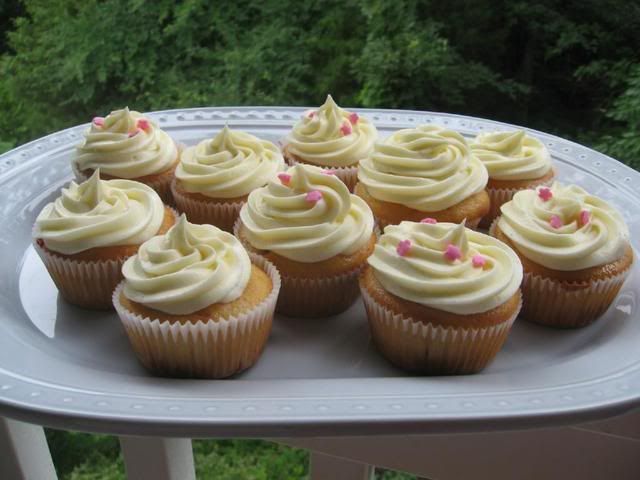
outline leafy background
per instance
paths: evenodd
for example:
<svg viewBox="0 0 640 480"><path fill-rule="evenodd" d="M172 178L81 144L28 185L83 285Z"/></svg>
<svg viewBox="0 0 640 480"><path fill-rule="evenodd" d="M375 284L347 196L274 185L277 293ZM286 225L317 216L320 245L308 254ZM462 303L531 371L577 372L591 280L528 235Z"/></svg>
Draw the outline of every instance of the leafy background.
<svg viewBox="0 0 640 480"><path fill-rule="evenodd" d="M344 106L418 109L467 114L524 125L563 136L591 146L640 169L640 4L623 0L516 1L436 0L309 0L302 2L281 0L214 2L199 0L145 2L140 0L0 1L0 151L126 105L141 111L181 107L220 105L319 105L329 92ZM256 441L194 441L200 478L302 478L307 472L305 452ZM51 431L47 433L62 479L122 478L123 468L115 438ZM379 472L378 478L411 478L390 472Z"/></svg>

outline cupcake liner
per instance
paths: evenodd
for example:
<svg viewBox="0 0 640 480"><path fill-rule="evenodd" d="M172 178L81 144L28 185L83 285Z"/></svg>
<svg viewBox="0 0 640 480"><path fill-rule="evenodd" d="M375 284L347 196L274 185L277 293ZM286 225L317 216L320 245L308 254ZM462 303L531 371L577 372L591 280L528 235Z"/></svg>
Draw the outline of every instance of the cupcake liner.
<svg viewBox="0 0 640 480"><path fill-rule="evenodd" d="M357 164L354 166L338 167L326 166L311 164L327 170L333 170L335 174L342 182L346 184L350 192L353 193L354 188L358 181L358 168ZM285 156L287 163L291 166L293 166L300 163L304 165L306 162L301 162L289 156Z"/></svg>
<svg viewBox="0 0 640 480"><path fill-rule="evenodd" d="M169 322L142 316L127 309L120 303L120 296L124 286L124 281L117 287L113 294L113 303L138 358L145 368L158 375L200 378L225 378L247 369L256 363L266 345L271 329L276 302L281 288L280 276L275 266L260 257L250 254L252 262L268 274L273 284L272 292L258 305L248 312L222 320L192 323Z"/></svg>
<svg viewBox="0 0 640 480"><path fill-rule="evenodd" d="M171 188L176 207L181 212L186 214L188 220L193 223L214 225L221 229L231 233L235 223L238 218L240 211L245 202L223 203L219 203L214 201L208 202L191 198L179 192L175 187L175 182L172 182Z"/></svg>
<svg viewBox="0 0 640 480"><path fill-rule="evenodd" d="M102 261L79 261L59 256L46 250L34 241L34 248L42 260L60 293L66 301L75 305L86 308L100 310L108 310L112 309L111 297L112 293L123 277L121 272L122 266L128 257L118 259Z"/></svg>
<svg viewBox="0 0 640 480"><path fill-rule="evenodd" d="M495 218L499 216L501 212L500 207L505 203L511 200L513 196L519 191L540 186L551 186L555 180L555 176L545 181L533 181L529 187L524 188L499 189L487 187L486 190L488 192L490 199L490 211L482 219L480 223L480 228L488 228Z"/></svg>
<svg viewBox="0 0 640 480"><path fill-rule="evenodd" d="M480 371L491 362L504 343L522 305L522 299L514 314L507 320L496 325L480 328L445 327L429 322L427 323L395 313L379 303L361 285L361 291L374 343L385 358L396 366L411 372L426 374L468 374Z"/></svg>
<svg viewBox="0 0 640 480"><path fill-rule="evenodd" d="M525 320L542 325L559 328L578 328L583 327L593 322L604 314L613 302L631 269L627 267L625 271L609 278L592 281L588 286L583 282L563 282L525 272L522 287L524 303L521 316Z"/></svg>
<svg viewBox="0 0 640 480"><path fill-rule="evenodd" d="M334 315L347 310L359 297L358 277L365 266L364 264L359 267L343 274L330 277L316 278L301 278L289 276L285 272L280 272L282 283L282 288L276 309L277 313L287 316L309 318L316 318ZM250 253L265 258L253 247L240 235L241 219L237 219L232 231Z"/></svg>

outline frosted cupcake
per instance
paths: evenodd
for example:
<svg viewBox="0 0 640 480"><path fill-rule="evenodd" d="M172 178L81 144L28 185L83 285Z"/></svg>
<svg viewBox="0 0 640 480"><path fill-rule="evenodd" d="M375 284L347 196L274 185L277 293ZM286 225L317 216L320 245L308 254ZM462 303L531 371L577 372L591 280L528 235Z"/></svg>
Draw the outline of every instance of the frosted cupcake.
<svg viewBox="0 0 640 480"><path fill-rule="evenodd" d="M271 264L257 257L253 262L236 237L211 225L190 224L183 214L176 224L165 235L153 237L141 246L137 255L127 260L123 267L124 280L113 293L113 303L126 331L132 346L142 364L152 372L160 375L207 378L224 378L245 370L254 364L262 353L270 332L280 284L278 272Z"/></svg>
<svg viewBox="0 0 640 480"><path fill-rule="evenodd" d="M467 142L459 133L433 125L421 125L416 128L399 130L377 145L370 157L360 162L358 177L359 181L354 192L369 204L381 228L407 220L417 222L428 216L442 222L459 223L466 219L466 225L473 229L489 211L490 206L489 197L485 189L488 179L487 171L483 164L471 154Z"/></svg>
<svg viewBox="0 0 640 480"><path fill-rule="evenodd" d="M485 133L478 135L470 145L472 152L487 168L489 175L487 187L491 202L490 212L483 218L481 225L489 228L491 222L500 214L500 206L510 200L515 192L543 185L551 185L555 176L550 154L546 147L541 141L522 130L517 131Z"/></svg>
<svg viewBox="0 0 640 480"><path fill-rule="evenodd" d="M122 278L121 267L126 259L135 254L140 244L152 237L167 231L175 223L175 212L163 204L157 193L145 184L128 180L101 180L97 169L88 180L78 185L74 182L62 189L61 196L53 202L46 205L37 217L33 232L35 249L42 259L61 295L70 303L91 309L110 309L113 290Z"/></svg>
<svg viewBox="0 0 640 480"><path fill-rule="evenodd" d="M306 112L295 126L285 141L283 151L285 158L289 164L303 163L315 165L335 172L336 176L344 182L351 192L357 181L357 168L358 162L367 157L370 153L377 138L377 131L374 125L367 119L355 113L344 110L337 105L329 94L324 104L316 110Z"/></svg>
<svg viewBox="0 0 640 480"><path fill-rule="evenodd" d="M514 248L521 258L525 272L523 286L524 303L522 317L530 321L551 326L565 328L581 327L594 321L606 311L615 298L630 270L634 257L629 241L629 231L620 214L608 204L577 186L554 183L552 187L543 187L517 192L512 199L501 207L501 215L492 225L491 233Z"/></svg>
<svg viewBox="0 0 640 480"><path fill-rule="evenodd" d="M189 220L194 223L209 223L231 232L240 210L250 192L264 185L280 171L284 169L284 160L279 150L274 144L244 132L232 130L226 126L212 139L204 140L197 145L184 150L175 172L175 179L172 185L172 192L177 208L186 214Z"/></svg>
<svg viewBox="0 0 640 480"><path fill-rule="evenodd" d="M521 306L520 284L522 279L522 267L517 255L505 244L487 235L465 228L463 224L441 223L418 223L405 221L385 229L368 261L369 265L360 278L360 284L374 342L382 354L395 365L412 372L431 374L460 374L473 373L482 369L493 359L504 343Z"/></svg>
<svg viewBox="0 0 640 480"><path fill-rule="evenodd" d="M375 237L373 233L374 220L369 207L359 198L350 194L346 186L334 175L328 174L318 167L298 164L271 181L264 187L253 191L241 211L235 232L248 249L258 254L275 265L281 274L283 285L276 311L285 315L305 317L321 317L342 312L354 302L358 295L357 278L373 248Z"/></svg>
<svg viewBox="0 0 640 480"><path fill-rule="evenodd" d="M98 117L94 118L89 129L85 133L84 142L77 147L75 155L72 160L72 168L79 182L86 180L96 169L100 169L102 177L106 179L126 179L138 181L148 185L156 191L165 203L172 204L170 188L173 172L178 162L179 152L176 144L167 133L158 128L153 122L138 112L125 108L110 113L106 118Z"/></svg>

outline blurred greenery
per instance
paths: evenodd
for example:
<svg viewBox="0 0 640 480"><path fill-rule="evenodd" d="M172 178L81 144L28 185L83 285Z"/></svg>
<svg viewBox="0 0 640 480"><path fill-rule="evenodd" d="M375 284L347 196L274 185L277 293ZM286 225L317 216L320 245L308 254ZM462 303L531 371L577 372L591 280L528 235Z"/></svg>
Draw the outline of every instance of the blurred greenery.
<svg viewBox="0 0 640 480"><path fill-rule="evenodd" d="M197 478L201 480L213 479L218 480L298 480L308 478L308 452L260 440L193 440L193 447ZM61 480L125 480L124 464L120 455L118 442L115 437L54 430L47 430L46 434L58 475ZM415 480L416 476L380 469L376 474L376 480Z"/></svg>
<svg viewBox="0 0 640 480"><path fill-rule="evenodd" d="M210 105L318 105L329 91L342 105L448 111L507 121L555 133L593 146L639 168L640 43L640 4L623 0L524 1L434 0L322 0L299 2L277 0L221 2L199 0L146 2L139 0L33 0L13 1L0 2L0 150L77 123L125 105L141 110Z"/></svg>

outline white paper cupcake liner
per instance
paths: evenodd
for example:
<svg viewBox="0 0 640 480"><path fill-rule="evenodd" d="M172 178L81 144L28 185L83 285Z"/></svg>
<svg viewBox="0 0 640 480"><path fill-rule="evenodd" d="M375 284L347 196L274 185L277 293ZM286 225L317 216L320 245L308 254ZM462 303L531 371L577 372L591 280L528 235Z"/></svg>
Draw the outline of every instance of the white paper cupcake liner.
<svg viewBox="0 0 640 480"><path fill-rule="evenodd" d="M505 342L511 327L517 317L522 305L522 299L515 313L507 320L496 325L480 328L445 327L398 314L381 305L367 292L366 288L361 287L361 292L366 310L373 339L380 352L389 361L399 367L412 372L427 374L466 374L478 372L487 366L495 356Z"/></svg>
<svg viewBox="0 0 640 480"><path fill-rule="evenodd" d="M182 323L144 317L125 308L119 300L124 286L124 281L117 287L113 294L113 303L126 331L132 346L141 363L149 370L160 375L199 378L225 378L240 372L250 367L257 361L263 350L270 334L276 302L281 288L281 277L274 265L260 257L250 254L253 263L267 273L273 284L272 292L258 305L244 314L217 321L214 320Z"/></svg>
<svg viewBox="0 0 640 480"><path fill-rule="evenodd" d="M89 309L108 310L112 309L111 298L112 293L117 285L122 279L121 267L128 257L113 260L99 261L78 261L59 256L42 248L37 242L33 242L34 248L42 260L60 293L69 303Z"/></svg>
<svg viewBox="0 0 640 480"><path fill-rule="evenodd" d="M326 166L311 164L327 170L333 170L338 178L347 185L349 191L353 193L354 188L358 181L358 168L357 164L353 166L339 167ZM300 162L286 154L285 159L290 166L293 166L299 163L305 165L305 162Z"/></svg>
<svg viewBox="0 0 640 480"><path fill-rule="evenodd" d="M247 202L222 203L201 201L193 199L181 193L176 189L174 180L171 186L173 196L177 209L181 212L186 214L188 220L193 223L214 225L223 230L232 233L234 225L238 218L241 208Z"/></svg>
<svg viewBox="0 0 640 480"><path fill-rule="evenodd" d="M531 187L523 188L499 189L487 187L486 190L488 192L490 199L490 211L482 219L480 226L484 228L488 228L495 218L499 216L501 212L500 207L512 199L515 194L519 191L531 188L535 188L541 186L551 186L555 180L555 174L554 177L544 181L532 181Z"/></svg>
<svg viewBox="0 0 640 480"><path fill-rule="evenodd" d="M334 315L342 312L349 308L357 299L359 295L358 280L359 275L365 265L364 264L355 269L337 276L318 278L300 278L289 276L284 272L280 272L282 280L282 288L276 311L286 316L309 318L319 318ZM247 250L255 255L261 256L259 251L252 247L240 233L242 222L239 218L235 223L233 232Z"/></svg>
<svg viewBox="0 0 640 480"><path fill-rule="evenodd" d="M631 269L631 267L613 277L594 281L589 284L579 283L563 282L525 272L522 286L524 305L521 316L525 320L543 325L559 328L578 328L583 327L593 322L603 315L614 301Z"/></svg>

